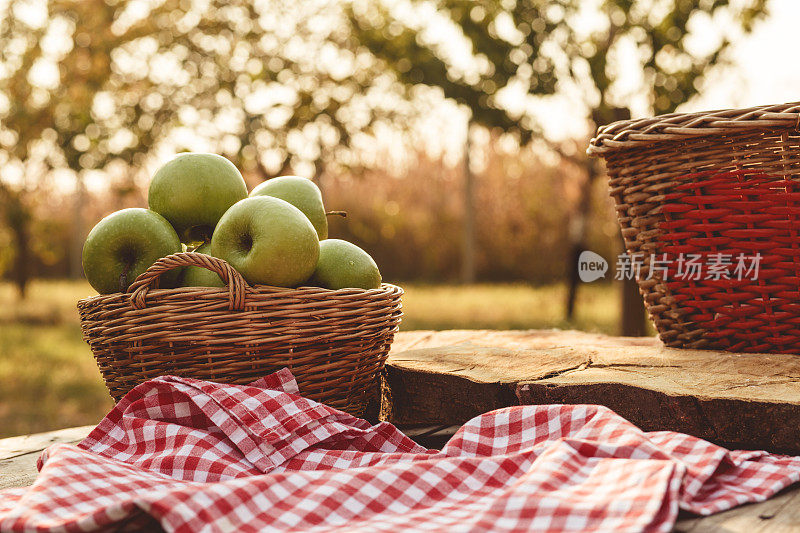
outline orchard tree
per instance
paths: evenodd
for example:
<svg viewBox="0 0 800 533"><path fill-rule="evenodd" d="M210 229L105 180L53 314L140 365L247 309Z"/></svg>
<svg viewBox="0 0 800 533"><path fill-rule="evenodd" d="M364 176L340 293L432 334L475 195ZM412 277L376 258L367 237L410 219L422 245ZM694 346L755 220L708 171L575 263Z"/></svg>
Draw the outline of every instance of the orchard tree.
<svg viewBox="0 0 800 533"><path fill-rule="evenodd" d="M122 120L120 115L104 123L98 95L113 83L112 51L152 31L152 21L142 20L117 34L112 31L117 8L99 0L41 3L12 0L4 5L0 20L0 203L4 222L13 235L14 260L11 273L23 297L30 272L31 248L31 230L39 189L47 186L45 179L53 169L68 169L75 175L77 192L76 212L81 209L82 177L87 170L104 167L114 157L131 159L131 150L158 134L161 123L150 128L135 120L130 126L136 142L121 143L110 135L115 120ZM72 261L80 267L79 257Z"/></svg>
<svg viewBox="0 0 800 533"><path fill-rule="evenodd" d="M36 213L37 189L51 187L55 177L75 182L73 242L69 251L72 275L80 274L80 252L86 229L83 220L85 178L94 172L123 189L136 187L135 179L163 145L171 151L204 147L227 155L244 170L262 176L297 170L319 174L325 161L349 166L358 163L352 151L369 144L374 126L391 121L399 124L409 109L381 97L397 84L393 77L381 71L371 53L356 49L347 31L347 16L341 5L324 1L168 0L152 3L124 0L10 0L0 6L0 218L13 237L13 275L22 295L31 269L31 224Z"/></svg>
<svg viewBox="0 0 800 533"><path fill-rule="evenodd" d="M510 96L530 100L560 92L569 95L572 104L583 113L591 131L603 124L641 114L669 113L698 93L710 69L725 60L724 52L735 38L751 31L754 23L765 15L766 0L596 0L410 0L404 3L354 0L349 10L354 37L386 65L404 84L439 87L444 95L469 109L471 123L515 134L523 145L535 138L546 141L539 121L527 106L512 111L502 103ZM570 224L573 243L569 259L570 287L567 308L571 317L577 288L577 256L584 247L591 188L599 173L597 163L586 158L582 151L549 142L550 147L584 169L585 177L579 208ZM644 316L635 283L624 285L623 334L644 334ZM473 236L466 236L464 250L471 250ZM466 198L466 217L471 217L470 198ZM466 64L458 53L471 57ZM472 189L468 179L465 190Z"/></svg>

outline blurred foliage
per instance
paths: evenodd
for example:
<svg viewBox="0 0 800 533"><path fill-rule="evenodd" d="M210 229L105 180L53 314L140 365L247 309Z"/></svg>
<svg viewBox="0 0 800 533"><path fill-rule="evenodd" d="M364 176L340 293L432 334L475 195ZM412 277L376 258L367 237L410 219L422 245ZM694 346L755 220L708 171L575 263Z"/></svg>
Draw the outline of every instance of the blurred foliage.
<svg viewBox="0 0 800 533"><path fill-rule="evenodd" d="M129 0L52 0L43 4L46 13L21 16L31 1L10 0L0 18L0 90L5 98L0 135L5 160L29 161L37 156L49 168L96 169L117 162L141 164L148 151L177 126L211 129L197 134L218 141L218 149L248 169L269 161L269 171L276 174L301 161L314 162L322 153L348 148L354 135L367 131L377 118L394 121L402 118L396 107L368 97L370 88L386 81L367 53L349 50L349 36L335 20L342 10L321 0L300 3L278 0L264 2L167 0L150 4ZM40 144L47 144L46 154L36 154ZM302 143L294 138L302 132Z"/></svg>
<svg viewBox="0 0 800 533"><path fill-rule="evenodd" d="M571 228L564 272L570 283L566 308L568 317L573 315L579 283L576 265L580 252L587 248L592 191L600 173L598 161L588 159L583 150L584 142L556 144L548 140L538 119L536 106L547 105L547 97L556 93L568 97L573 108L584 115L589 129L640 114L669 114L699 91L708 69L724 60L724 53L734 38L752 30L754 22L765 15L767 0L701 0L431 0L411 0L405 3L368 0L352 0L348 10L354 37L386 65L407 87L424 86L439 88L445 96L470 110L470 123L515 135L524 146L534 139L545 141L551 150L583 167L584 178L579 207L566 222ZM644 311L639 298L627 298L621 322L623 335L638 335L644 333ZM467 237L464 245L466 266L470 262L471 239ZM446 41L461 41L460 55L445 45ZM632 281L624 290L635 296L636 288Z"/></svg>
<svg viewBox="0 0 800 533"><path fill-rule="evenodd" d="M505 90L543 97L561 91L577 96L575 105L585 107L588 119L599 125L620 119L620 110L629 108L634 95L644 95L649 103L648 114L670 113L697 93L707 69L723 60L723 53L737 35L751 31L756 20L765 16L767 0L706 0L695 2L684 0L600 0L591 3L584 0L411 0L425 16L409 17L388 2L354 0L349 13L355 38L386 64L405 84L423 84L441 88L445 96L470 108L474 122L517 134L524 143L542 132L533 115L504 108L498 96ZM459 69L442 45L442 32L431 29L448 19L466 41L475 69ZM690 46L693 24L701 22L720 34L702 49ZM633 93L623 90L620 82L626 71L643 73ZM621 47L634 48L637 65L624 63Z"/></svg>
<svg viewBox="0 0 800 533"><path fill-rule="evenodd" d="M28 245L34 212L49 209L41 200L42 190L78 184L72 239L73 266L84 236L82 188L93 172L100 172L121 198L137 190L137 176L162 143L169 142L173 152L201 139L210 142L209 149L228 156L246 172L255 172L263 178L305 165L308 176L321 171L323 161L353 166L358 160L350 154L354 145L368 143L373 127L380 122L402 128L404 108L379 96L392 81L366 51L353 49L341 6L320 0L297 3L290 1L167 0L160 2L89 0L9 0L0 6L0 207L5 212L2 221L11 234L17 258L15 272L23 287L31 251Z"/></svg>
<svg viewBox="0 0 800 533"><path fill-rule="evenodd" d="M421 150L409 153L407 166L390 172L380 167L362 169L357 173L329 170L324 196L326 209L347 211L347 218L330 217L330 236L352 241L365 249L374 257L387 281L457 281L461 258L463 169L440 158L434 158ZM536 149L508 146L498 138L492 138L475 150L475 209L477 250L476 263L479 279L487 281L523 281L538 285L563 280L569 244L567 220L577 211L584 176L579 166L567 161L543 157ZM67 275L69 265L59 253L74 231L69 208L69 198L52 197L45 200L50 209L39 212L32 226L37 251L28 262L27 268L35 277L58 278ZM612 202L608 196L605 183L598 180L592 190L588 248L610 259L617 253L614 236L618 230ZM113 191L88 193L84 215L90 220L97 220L122 207L146 205L144 199L132 197L122 204Z"/></svg>
<svg viewBox="0 0 800 533"><path fill-rule="evenodd" d="M405 172L394 176L378 169L367 170L357 177L335 174L326 189L325 200L327 209L347 210L347 219L330 219L330 235L357 243L375 258L386 281L457 281L460 273L463 224L463 172L460 166L450 166L419 151ZM538 285L564 280L569 248L568 225L563 222L570 219L578 207L584 177L579 166L564 160L547 161L536 150L505 146L498 138L492 138L475 155L475 194L476 267L478 279L489 281L523 281ZM607 193L606 184L598 181L591 193L592 208L587 247L610 259L617 254L615 237L618 230L612 202Z"/></svg>
<svg viewBox="0 0 800 533"><path fill-rule="evenodd" d="M381 176L380 170L360 168L385 132L407 128L425 109L419 86L429 86L470 109L475 123L513 133L523 142L542 133L528 106L504 108L501 94L513 92L541 99L558 92L573 95L594 122L606 122L636 99L620 88L621 73L632 66L619 64L619 48L632 45L651 112L669 111L695 93L708 66L719 62L735 31L747 32L764 11L765 0L700 0L598 0L594 3L575 0L452 0L384 2L360 0L231 0L0 0L0 244L0 265L9 268L22 289L29 274L64 272L64 265L76 266L87 222L121 206L144 205L142 171L169 152L201 146L230 157L252 181L291 171L320 177L324 189L345 190L349 176ZM520 164L512 158L486 173L489 184L478 185L479 255L492 258L496 270L481 269L486 279L551 279L551 274L521 274L533 256L499 249L492 232L507 232L511 243L560 242L565 233L564 219L586 203L578 199L554 208L559 193L551 169L532 170L521 180L507 179L503 165ZM351 218L355 235L405 234L401 247L426 257L418 271L446 273L455 270L456 229L448 230L446 241L418 235L422 214L397 222L413 210L403 207L390 223L376 219L375 229ZM395 206L411 198L431 211L427 223L457 228L465 213L453 195L459 191L458 169L443 171L455 177L449 182L435 183L441 166L419 169L436 177L421 187L419 179L387 183ZM689 46L691 27L704 17L713 22L724 15L726 32L700 55ZM381 189L362 185L357 199L345 199L359 212L375 201L362 201ZM84 182L105 180L109 192L102 198L84 192ZM601 14L596 25L582 24L587 10ZM467 50L467 58L454 55L446 39ZM574 163L586 164L579 149L566 154ZM443 254L434 258L418 246L431 246ZM396 275L412 276L400 262Z"/></svg>

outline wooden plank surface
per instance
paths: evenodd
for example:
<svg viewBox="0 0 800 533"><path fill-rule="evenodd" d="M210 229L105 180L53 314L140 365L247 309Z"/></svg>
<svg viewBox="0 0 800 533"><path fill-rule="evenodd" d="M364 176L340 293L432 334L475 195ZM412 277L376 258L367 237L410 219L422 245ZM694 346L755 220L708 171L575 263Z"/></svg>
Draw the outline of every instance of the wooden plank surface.
<svg viewBox="0 0 800 533"><path fill-rule="evenodd" d="M800 517L797 512L797 508L800 503L800 489L792 487L764 502L741 506L725 512L706 517L696 517L684 516L678 520L673 531L683 533L782 533L797 532L800 528Z"/></svg>
<svg viewBox="0 0 800 533"><path fill-rule="evenodd" d="M733 354L728 352L667 349L656 339L615 337L572 331L540 330L532 331L418 331L399 334L387 362L382 417L395 423L458 425L483 412L513 404L590 403L606 405L646 430L673 430L692 434L730 447L800 454L800 356L781 354Z"/></svg>
<svg viewBox="0 0 800 533"><path fill-rule="evenodd" d="M36 466L37 460L42 450L55 443L73 443L81 441L95 426L83 426L31 435L13 437L0 440L0 489L27 486L34 482L38 473Z"/></svg>
<svg viewBox="0 0 800 533"><path fill-rule="evenodd" d="M95 426L90 425L34 434L7 438L0 440L0 457L6 458L38 451L42 450L51 444L58 443L75 442L83 439Z"/></svg>

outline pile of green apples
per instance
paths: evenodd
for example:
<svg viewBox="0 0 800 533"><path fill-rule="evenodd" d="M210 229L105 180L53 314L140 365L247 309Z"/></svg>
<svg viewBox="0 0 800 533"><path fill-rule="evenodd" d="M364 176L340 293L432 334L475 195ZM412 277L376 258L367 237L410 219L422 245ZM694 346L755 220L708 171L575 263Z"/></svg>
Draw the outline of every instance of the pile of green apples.
<svg viewBox="0 0 800 533"><path fill-rule="evenodd" d="M239 272L249 284L284 287L317 286L332 289L351 288L374 289L381 285L381 275L375 262L362 248L343 240L328 238L327 216L319 188L309 179L296 176L285 176L267 180L248 193L244 179L235 165L217 154L183 153L163 165L153 176L148 193L149 209L131 208L120 210L104 218L90 231L83 247L82 262L85 275L91 286L101 294L125 292L133 281L158 259L174 253L189 250L223 259ZM160 279L160 287L222 287L224 283L217 274L203 268L191 266L165 273Z"/></svg>

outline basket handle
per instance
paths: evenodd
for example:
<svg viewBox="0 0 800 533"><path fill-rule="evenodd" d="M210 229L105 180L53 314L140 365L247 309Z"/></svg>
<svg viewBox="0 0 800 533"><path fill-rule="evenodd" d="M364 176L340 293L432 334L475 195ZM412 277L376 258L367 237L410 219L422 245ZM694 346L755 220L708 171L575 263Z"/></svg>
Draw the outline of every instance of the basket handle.
<svg viewBox="0 0 800 533"><path fill-rule="evenodd" d="M131 303L135 309L144 309L146 305L146 298L148 291L156 285L161 274L174 269L186 266L195 266L204 268L218 274L229 290L229 310L243 310L247 284L240 274L224 260L204 254L189 252L181 252L164 257L153 263L147 270L137 277L128 289Z"/></svg>

